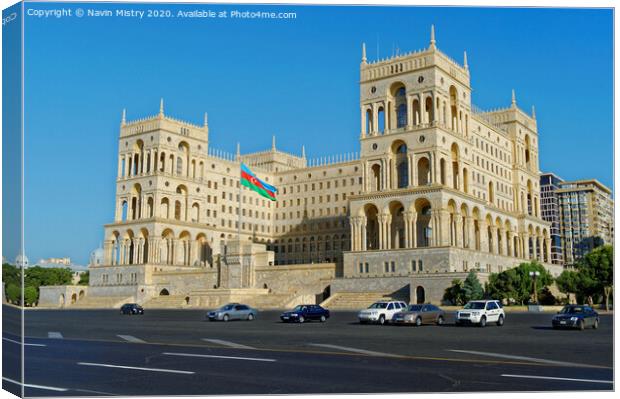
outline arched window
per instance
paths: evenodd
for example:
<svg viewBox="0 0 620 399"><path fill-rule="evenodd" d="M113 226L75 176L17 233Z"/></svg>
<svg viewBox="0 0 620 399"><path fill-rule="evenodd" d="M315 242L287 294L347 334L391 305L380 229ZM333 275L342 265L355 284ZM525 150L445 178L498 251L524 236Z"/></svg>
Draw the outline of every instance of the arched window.
<svg viewBox="0 0 620 399"><path fill-rule="evenodd" d="M397 109L397 128L399 128L403 127L407 125L407 108L406 104L400 104Z"/></svg>

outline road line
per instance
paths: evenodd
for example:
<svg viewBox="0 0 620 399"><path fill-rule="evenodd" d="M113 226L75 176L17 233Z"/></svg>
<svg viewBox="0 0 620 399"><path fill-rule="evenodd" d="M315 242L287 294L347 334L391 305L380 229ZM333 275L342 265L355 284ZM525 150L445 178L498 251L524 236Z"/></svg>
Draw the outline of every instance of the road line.
<svg viewBox="0 0 620 399"><path fill-rule="evenodd" d="M204 338L201 340L208 342L218 344L229 347L233 348L242 349L249 349L253 350L257 348L249 346L244 345L235 343L233 342L216 339L210 339Z"/></svg>
<svg viewBox="0 0 620 399"><path fill-rule="evenodd" d="M225 359L236 360L261 361L259 362L276 362L276 359L260 358L240 357L228 356L210 355L196 354L186 353L168 352L164 352L163 355L176 356L196 357L205 358Z"/></svg>
<svg viewBox="0 0 620 399"><path fill-rule="evenodd" d="M309 345L318 347L322 347L331 349L335 349L367 355L371 356L392 357L399 358L403 358L403 356L373 351L355 348L328 344L322 344L310 343Z"/></svg>
<svg viewBox="0 0 620 399"><path fill-rule="evenodd" d="M39 389L56 391L63 392L68 391L68 389L64 388L47 386L31 384L22 384L21 382L7 378L8 377L2 377L2 379L15 384L29 388L34 388Z"/></svg>
<svg viewBox="0 0 620 399"><path fill-rule="evenodd" d="M18 341L3 337L2 339L12 343L19 344L21 345L23 343ZM43 344L42 344L24 343L23 344L23 345L28 346L37 346L44 347L47 345Z"/></svg>
<svg viewBox="0 0 620 399"><path fill-rule="evenodd" d="M57 339L63 339L63 335L59 332L48 332L48 338Z"/></svg>
<svg viewBox="0 0 620 399"><path fill-rule="evenodd" d="M520 378L533 379L556 380L579 382L601 383L602 384L612 384L615 382L611 381L603 380L581 379L558 377L537 376L525 375L502 374L501 377Z"/></svg>
<svg viewBox="0 0 620 399"><path fill-rule="evenodd" d="M112 368L129 369L140 370L144 371L163 372L181 374L194 374L196 372L190 371L167 369L150 368L130 366L119 365L105 364L98 363L78 362L77 365L100 367Z"/></svg>
<svg viewBox="0 0 620 399"><path fill-rule="evenodd" d="M471 354L492 357L500 358L533 362L546 364L553 365L563 366L580 367L599 367L599 366L584 364L568 362L558 361L536 358L520 356L494 353L460 350L448 350L452 352Z"/></svg>
<svg viewBox="0 0 620 399"><path fill-rule="evenodd" d="M123 339L129 342L136 343L145 343L147 342L143 340L130 335L117 335L118 337Z"/></svg>

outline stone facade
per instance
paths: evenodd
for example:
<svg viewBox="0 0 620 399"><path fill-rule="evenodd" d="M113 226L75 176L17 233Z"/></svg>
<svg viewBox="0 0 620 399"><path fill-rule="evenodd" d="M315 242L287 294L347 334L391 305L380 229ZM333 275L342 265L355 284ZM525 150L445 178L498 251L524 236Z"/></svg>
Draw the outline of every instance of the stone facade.
<svg viewBox="0 0 620 399"><path fill-rule="evenodd" d="M461 65L437 49L433 30L429 46L423 50L369 63L364 45L360 67L360 152L308 160L303 147L299 156L278 151L274 137L271 149L252 154L229 154L210 148L208 118L199 126L166 116L162 99L158 115L128 122L124 110L120 128L115 220L104 227L103 263L91 265L89 296L131 295L139 303L166 293L173 296L199 292L212 299L216 290L231 292L263 290L286 297L287 293L320 297L357 283L365 289L378 289L396 278L418 287L416 281L428 282L433 301L453 279L473 269L483 273L496 272L534 258L556 271L550 263L549 224L541 219L536 115L524 113L517 105L514 91L510 107L484 112L477 110L471 102L470 73L466 57ZM260 178L278 188L278 201L272 202L240 185L240 163L248 165Z"/></svg>

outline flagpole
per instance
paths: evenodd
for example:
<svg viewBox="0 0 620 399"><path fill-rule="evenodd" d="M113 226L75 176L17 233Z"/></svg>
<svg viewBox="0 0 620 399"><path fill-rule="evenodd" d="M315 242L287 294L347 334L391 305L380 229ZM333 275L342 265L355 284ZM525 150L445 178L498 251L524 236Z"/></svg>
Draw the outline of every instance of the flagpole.
<svg viewBox="0 0 620 399"><path fill-rule="evenodd" d="M242 189L241 178L242 180L241 171L241 162L240 160L239 169L239 180L238 185L239 183L238 202L238 238L239 244L241 241L241 211L241 197Z"/></svg>

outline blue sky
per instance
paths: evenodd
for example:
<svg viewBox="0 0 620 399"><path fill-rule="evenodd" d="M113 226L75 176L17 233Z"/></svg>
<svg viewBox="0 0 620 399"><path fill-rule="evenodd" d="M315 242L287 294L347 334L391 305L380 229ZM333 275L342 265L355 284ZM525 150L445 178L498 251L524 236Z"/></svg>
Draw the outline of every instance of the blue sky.
<svg viewBox="0 0 620 399"><path fill-rule="evenodd" d="M553 171L564 179L596 178L610 187L613 182L612 11L606 10L475 8L317 7L268 6L263 9L298 12L296 20L243 20L92 18L26 18L26 71L25 204L26 252L31 261L50 256L70 256L75 262L86 263L89 252L103 240L103 224L113 221L119 121L124 107L129 120L157 113L160 96L165 98L167 115L201 124L204 111L209 111L210 146L233 152L239 140L243 153L268 148L275 133L280 149L298 153L304 143L309 158L359 150L359 66L362 42L367 42L369 59L390 56L395 48L408 51L427 47L431 23L436 26L438 48L462 63L463 50L467 50L475 104L484 109L509 105L511 89L516 89L518 105L528 111L535 105L538 119L541 171ZM259 6L203 6L174 4L169 9L256 10ZM26 8L59 8L52 4L28 3ZM119 5L99 4L82 8L116 9ZM132 9L147 9L146 5L135 5Z"/></svg>

